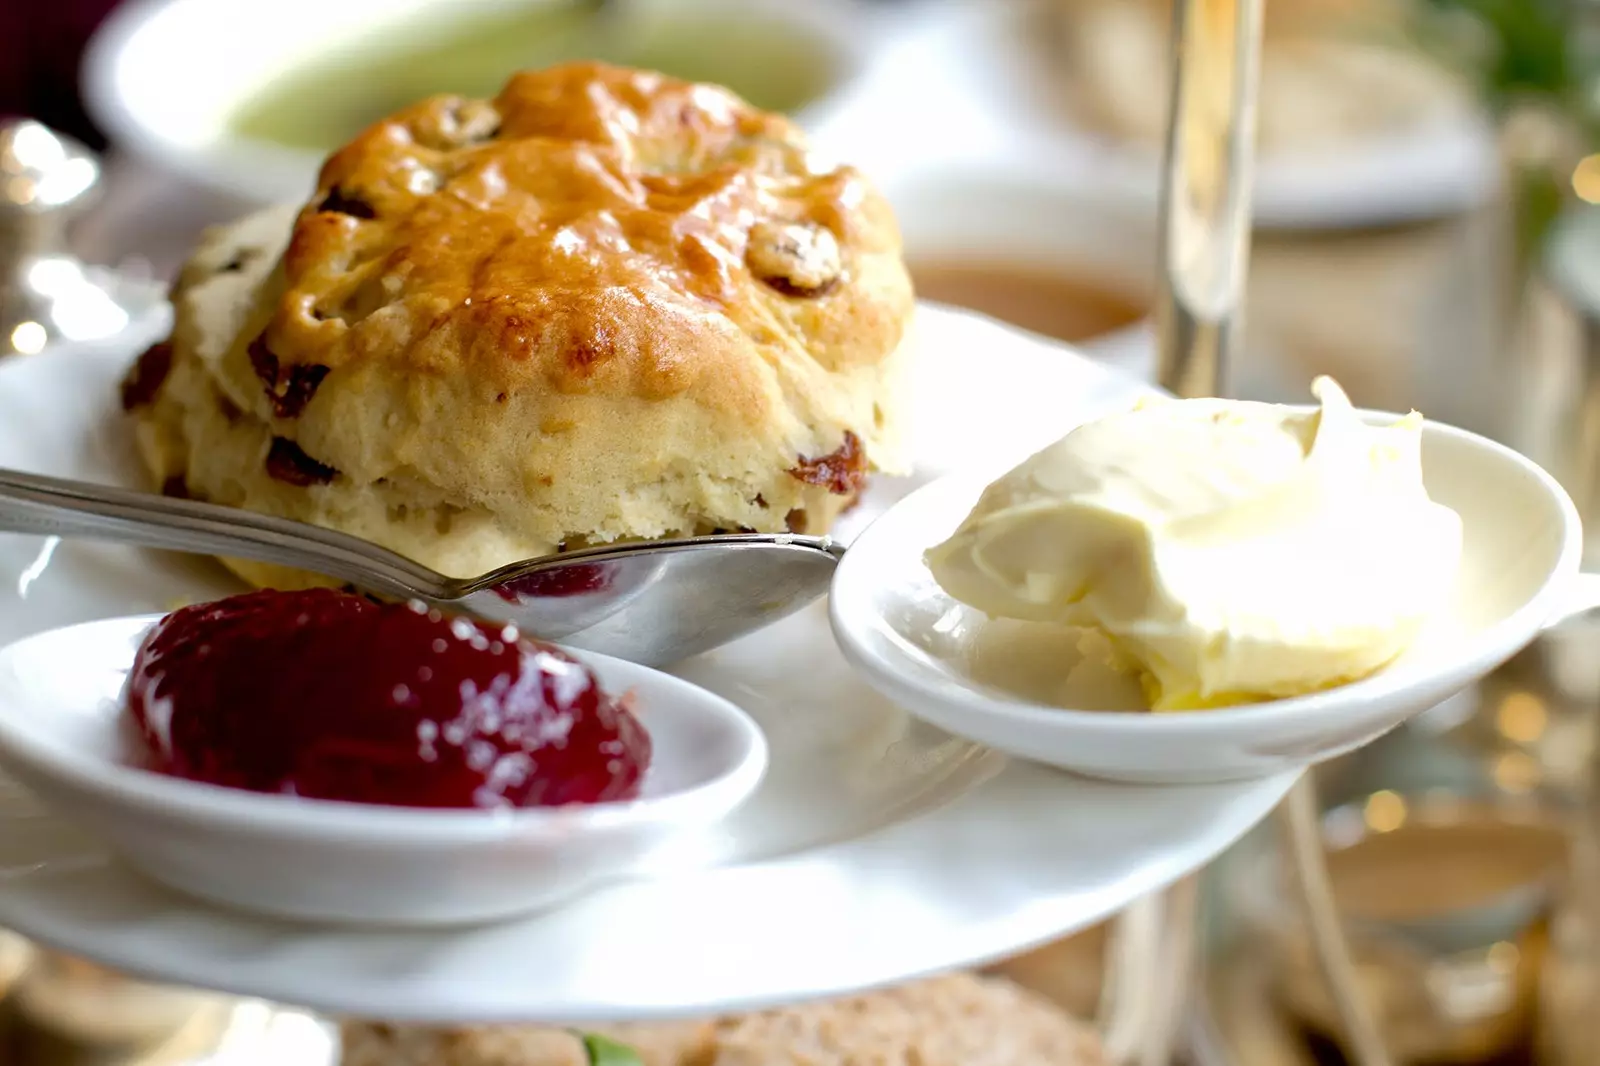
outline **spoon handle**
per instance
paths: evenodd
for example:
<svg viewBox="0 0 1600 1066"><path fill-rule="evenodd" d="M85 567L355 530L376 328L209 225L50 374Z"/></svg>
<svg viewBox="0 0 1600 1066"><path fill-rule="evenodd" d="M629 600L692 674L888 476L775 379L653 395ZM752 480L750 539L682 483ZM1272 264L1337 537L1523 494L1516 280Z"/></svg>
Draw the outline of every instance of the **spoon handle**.
<svg viewBox="0 0 1600 1066"><path fill-rule="evenodd" d="M310 571L355 584L373 592L403 598L448 599L445 579L428 568L352 536L293 521L201 502L176 499L0 468L0 531L100 540L198 554L238 557Z"/></svg>

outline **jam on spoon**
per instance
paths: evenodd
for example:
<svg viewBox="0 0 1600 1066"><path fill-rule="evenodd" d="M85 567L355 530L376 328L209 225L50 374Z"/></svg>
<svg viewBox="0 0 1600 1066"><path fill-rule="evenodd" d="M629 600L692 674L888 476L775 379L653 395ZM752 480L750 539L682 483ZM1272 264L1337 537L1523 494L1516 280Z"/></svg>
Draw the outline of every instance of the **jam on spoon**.
<svg viewBox="0 0 1600 1066"><path fill-rule="evenodd" d="M419 604L378 604L348 593L317 589L294 592L263 591L181 609L160 621L143 640L127 683L125 703L150 752L150 768L173 776L247 790L353 802L428 808L527 808L626 800L636 797L651 754L650 738L626 704L604 692L589 669L557 648L518 636L515 630L442 614Z"/></svg>

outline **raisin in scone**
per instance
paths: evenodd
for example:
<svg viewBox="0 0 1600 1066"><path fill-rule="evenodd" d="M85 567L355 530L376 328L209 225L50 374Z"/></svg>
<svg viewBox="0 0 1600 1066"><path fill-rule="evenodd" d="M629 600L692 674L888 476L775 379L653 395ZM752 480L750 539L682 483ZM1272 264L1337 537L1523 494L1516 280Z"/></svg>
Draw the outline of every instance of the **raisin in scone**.
<svg viewBox="0 0 1600 1066"><path fill-rule="evenodd" d="M174 286L175 331L132 372L124 392L152 478L167 491L328 526L372 540L452 575L473 574L512 560L587 544L728 530L823 532L857 496L869 471L903 472L902 417L912 295L893 215L883 198L853 168L815 168L798 127L716 88L608 65L577 63L513 77L495 100L434 97L371 127L327 161L308 205L264 212L208 234ZM283 583L283 573L238 563L258 583Z"/></svg>
<svg viewBox="0 0 1600 1066"><path fill-rule="evenodd" d="M644 1066L1103 1066L1104 1052L1092 1029L1041 998L1002 979L962 973L940 977L858 997L722 1018L713 1022L609 1027L601 1032L633 1048ZM343 1066L587 1066L580 1039L562 1030L528 1026L433 1029L354 1022L342 1026Z"/></svg>

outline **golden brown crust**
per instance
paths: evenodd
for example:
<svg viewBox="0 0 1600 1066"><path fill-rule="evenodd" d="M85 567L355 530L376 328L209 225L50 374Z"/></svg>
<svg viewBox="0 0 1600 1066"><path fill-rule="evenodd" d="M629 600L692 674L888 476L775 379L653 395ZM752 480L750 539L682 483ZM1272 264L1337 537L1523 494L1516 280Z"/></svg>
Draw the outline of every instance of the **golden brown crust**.
<svg viewBox="0 0 1600 1066"><path fill-rule="evenodd" d="M883 313L881 293L838 283L862 255L899 248L889 213L850 168L813 173L802 134L788 119L751 108L726 91L593 62L516 75L492 103L437 96L372 127L326 162L314 200L301 212L284 262L285 290L266 329L266 345L290 366L338 368L372 359L432 373L467 374L486 388L628 393L653 401L693 390L709 403L749 404L737 349L707 343L709 335L755 335L788 318L840 319L840 327L819 332L810 354L832 369L882 360L898 343L902 316ZM826 300L826 315L795 300Z"/></svg>
<svg viewBox="0 0 1600 1066"><path fill-rule="evenodd" d="M582 62L515 77L494 101L432 98L372 127L326 162L317 194L305 207L266 211L208 235L176 284L171 374L137 412L141 450L158 485L178 478L195 497L342 529L462 577L566 546L729 530L825 532L871 471L905 471L903 411L912 297L890 208L853 169L813 170L799 130L719 89L635 71Z"/></svg>

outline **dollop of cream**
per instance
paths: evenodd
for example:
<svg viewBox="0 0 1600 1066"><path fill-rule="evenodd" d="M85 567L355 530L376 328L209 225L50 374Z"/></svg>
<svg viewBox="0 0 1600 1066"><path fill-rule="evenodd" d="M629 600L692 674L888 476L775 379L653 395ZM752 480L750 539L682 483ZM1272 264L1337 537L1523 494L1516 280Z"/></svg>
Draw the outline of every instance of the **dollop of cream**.
<svg viewBox="0 0 1600 1066"><path fill-rule="evenodd" d="M993 617L1068 625L1105 636L1118 667L1139 673L1154 711L1197 709L1299 695L1369 676L1401 654L1450 597L1463 544L1460 516L1427 496L1421 470L1422 417L1415 412L1388 425L1367 425L1335 382L1325 376L1312 384L1320 407L1309 410L1259 402L1151 399L1131 410L1081 426L992 484L953 536L926 553L935 580L954 598Z"/></svg>

